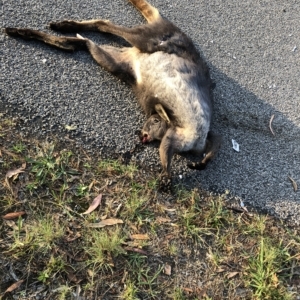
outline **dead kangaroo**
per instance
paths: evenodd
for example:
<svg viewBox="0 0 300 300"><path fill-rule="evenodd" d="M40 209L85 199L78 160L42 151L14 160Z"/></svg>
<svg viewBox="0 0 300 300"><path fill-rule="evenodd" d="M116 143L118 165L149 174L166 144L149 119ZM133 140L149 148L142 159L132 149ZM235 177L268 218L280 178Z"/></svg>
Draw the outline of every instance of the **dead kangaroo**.
<svg viewBox="0 0 300 300"><path fill-rule="evenodd" d="M160 15L159 11L144 0L129 0L142 14L149 24L129 28L116 25L106 20L72 21L51 22L49 28L62 32L98 31L113 34L123 38L133 46L118 48L106 45L97 45L90 40L78 34L74 37L59 37L35 30L16 28L6 28L5 30L8 35L30 39L35 39L67 51L88 50L98 64L116 76L132 85L141 106L148 118L141 132L141 139L144 144L153 140L161 140L159 151L164 176L170 177L171 160L174 153L190 151L199 156L199 162L188 165L195 169L204 169L208 161L212 159L220 146L220 137L210 132L210 125L212 114L212 83L207 65L200 56L192 42L182 31L169 21Z"/></svg>

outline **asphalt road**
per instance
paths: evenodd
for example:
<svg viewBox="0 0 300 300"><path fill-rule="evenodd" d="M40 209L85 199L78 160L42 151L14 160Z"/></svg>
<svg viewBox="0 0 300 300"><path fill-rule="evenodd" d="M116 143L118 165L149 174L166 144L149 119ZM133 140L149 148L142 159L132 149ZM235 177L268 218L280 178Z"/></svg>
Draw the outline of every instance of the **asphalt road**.
<svg viewBox="0 0 300 300"><path fill-rule="evenodd" d="M152 4L190 36L210 65L212 76L217 85L215 91L215 112L213 129L222 135L224 140L220 153L205 171L193 171L186 168L186 159L177 155L173 162L173 173L175 178L199 187L220 192L227 190L244 200L245 204L255 206L300 225L300 30L299 26L300 4L299 0L263 1L210 0L151 0ZM57 134L62 137L69 136L88 149L107 155L129 151L138 143L135 131L141 128L144 118L129 87L117 80L98 66L86 52L79 52L72 54L62 52L36 42L27 42L10 38L0 33L0 93L0 112L22 118L22 131L47 136ZM128 26L146 22L126 0L105 1L101 0L77 0L71 1L3 0L1 4L1 27L28 27L48 31L46 25L52 20L104 18ZM159 166L157 147L140 148L133 158L149 167ZM107 43L118 45L120 40L107 35L83 34L101 44ZM232 150L232 138L240 144L240 153ZM295 192L289 176L299 184L299 190ZM269 121L273 114L274 118L272 125L275 135L269 130ZM66 130L66 125L76 127L71 133Z"/></svg>

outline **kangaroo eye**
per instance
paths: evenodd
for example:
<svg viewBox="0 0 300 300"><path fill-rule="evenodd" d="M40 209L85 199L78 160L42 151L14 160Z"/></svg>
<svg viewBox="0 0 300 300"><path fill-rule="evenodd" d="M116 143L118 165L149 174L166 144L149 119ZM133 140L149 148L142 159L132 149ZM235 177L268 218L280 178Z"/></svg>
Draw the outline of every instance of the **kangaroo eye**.
<svg viewBox="0 0 300 300"><path fill-rule="evenodd" d="M154 123L159 123L159 119L154 119Z"/></svg>

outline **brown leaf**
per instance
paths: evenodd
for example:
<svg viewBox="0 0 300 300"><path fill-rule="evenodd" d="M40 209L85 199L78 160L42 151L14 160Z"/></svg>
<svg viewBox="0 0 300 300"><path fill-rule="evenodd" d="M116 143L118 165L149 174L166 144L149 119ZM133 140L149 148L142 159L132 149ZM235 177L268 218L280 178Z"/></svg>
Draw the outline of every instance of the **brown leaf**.
<svg viewBox="0 0 300 300"><path fill-rule="evenodd" d="M227 277L227 279L233 278L234 277L238 274L240 273L238 272L232 272L228 273L226 277Z"/></svg>
<svg viewBox="0 0 300 300"><path fill-rule="evenodd" d="M130 236L132 238L130 239L143 240L148 240L149 238L150 237L146 234L134 234Z"/></svg>
<svg viewBox="0 0 300 300"><path fill-rule="evenodd" d="M66 242L72 242L81 237L81 234L79 232L75 232L77 233L73 236L68 236L65 238Z"/></svg>
<svg viewBox="0 0 300 300"><path fill-rule="evenodd" d="M298 189L298 188L297 184L295 180L289 176L288 177L292 183L295 193Z"/></svg>
<svg viewBox="0 0 300 300"><path fill-rule="evenodd" d="M20 216L24 215L25 214L27 213L23 211L19 211L21 212L16 212L5 214L7 215L2 216L3 219L7 220L11 220L19 217Z"/></svg>
<svg viewBox="0 0 300 300"><path fill-rule="evenodd" d="M97 223L92 223L87 225L88 227L97 228L101 228L107 226L109 226L118 224L122 224L124 222L120 219L115 219L111 218L113 219L106 219L101 221Z"/></svg>
<svg viewBox="0 0 300 300"><path fill-rule="evenodd" d="M88 214L95 210L100 204L101 203L102 195L103 194L99 194L93 201L89 207L88 210L81 214Z"/></svg>
<svg viewBox="0 0 300 300"><path fill-rule="evenodd" d="M216 271L217 273L221 273L225 271L226 270L222 268L218 268Z"/></svg>
<svg viewBox="0 0 300 300"><path fill-rule="evenodd" d="M9 287L5 290L4 294L10 292L14 291L16 289L22 284L24 280L20 280L16 282Z"/></svg>
<svg viewBox="0 0 300 300"><path fill-rule="evenodd" d="M22 167L20 168L8 171L6 174L6 178L10 178L23 172L24 172L24 168Z"/></svg>
<svg viewBox="0 0 300 300"><path fill-rule="evenodd" d="M168 264L167 263L164 267L164 273L169 276L171 275L171 266Z"/></svg>
<svg viewBox="0 0 300 300"><path fill-rule="evenodd" d="M165 223L171 222L171 219L170 218L158 217L156 218L156 222L160 224Z"/></svg>

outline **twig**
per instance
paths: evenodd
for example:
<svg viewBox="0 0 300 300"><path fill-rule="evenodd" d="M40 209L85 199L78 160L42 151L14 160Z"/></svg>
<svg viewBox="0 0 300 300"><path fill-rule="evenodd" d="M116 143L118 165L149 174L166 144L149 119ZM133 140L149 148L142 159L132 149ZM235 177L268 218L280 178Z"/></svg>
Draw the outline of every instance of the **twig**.
<svg viewBox="0 0 300 300"><path fill-rule="evenodd" d="M275 134L272 128L272 122L275 116L274 114L273 114L270 119L269 123L269 127L271 132L275 137Z"/></svg>

